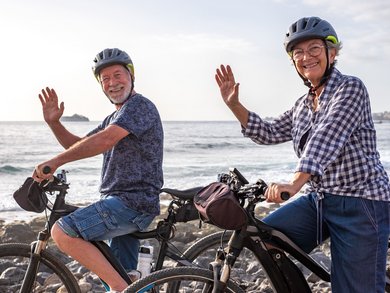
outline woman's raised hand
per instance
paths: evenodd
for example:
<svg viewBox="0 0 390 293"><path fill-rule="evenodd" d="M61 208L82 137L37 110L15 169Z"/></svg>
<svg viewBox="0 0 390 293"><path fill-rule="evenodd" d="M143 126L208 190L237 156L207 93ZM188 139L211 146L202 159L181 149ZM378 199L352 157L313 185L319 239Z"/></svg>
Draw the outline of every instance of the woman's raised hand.
<svg viewBox="0 0 390 293"><path fill-rule="evenodd" d="M239 93L239 83L235 83L234 75L230 66L228 64L227 66L221 65L220 68L217 68L215 76L216 81L220 89L221 95L225 103L230 107L235 106L239 101L238 97Z"/></svg>

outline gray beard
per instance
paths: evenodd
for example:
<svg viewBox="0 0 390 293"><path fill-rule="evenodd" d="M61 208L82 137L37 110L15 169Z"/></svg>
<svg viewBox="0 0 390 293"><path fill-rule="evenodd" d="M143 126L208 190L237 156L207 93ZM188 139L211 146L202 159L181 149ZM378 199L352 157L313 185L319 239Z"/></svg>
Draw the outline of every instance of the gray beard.
<svg viewBox="0 0 390 293"><path fill-rule="evenodd" d="M111 97L107 94L106 95L113 104L122 104L126 101L130 94L131 89L130 89L126 91L123 95L124 96L118 97L113 98Z"/></svg>

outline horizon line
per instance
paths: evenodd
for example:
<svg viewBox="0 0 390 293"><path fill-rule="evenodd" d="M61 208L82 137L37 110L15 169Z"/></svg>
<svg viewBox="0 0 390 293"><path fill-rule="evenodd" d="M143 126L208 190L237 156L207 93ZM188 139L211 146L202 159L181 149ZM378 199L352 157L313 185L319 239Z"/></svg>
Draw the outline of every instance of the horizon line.
<svg viewBox="0 0 390 293"><path fill-rule="evenodd" d="M163 122L238 122L238 120L160 120ZM0 124L2 122L46 122L43 120L0 120ZM87 121L61 121L62 123L83 122L100 122L103 120L91 120ZM268 118L270 117L266 117L264 118Z"/></svg>

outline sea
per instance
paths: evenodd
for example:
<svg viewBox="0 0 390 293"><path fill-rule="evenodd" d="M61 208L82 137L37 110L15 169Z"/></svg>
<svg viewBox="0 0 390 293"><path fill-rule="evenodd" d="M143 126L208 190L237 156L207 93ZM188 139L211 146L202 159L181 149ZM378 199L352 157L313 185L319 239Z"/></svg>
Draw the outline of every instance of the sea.
<svg viewBox="0 0 390 293"><path fill-rule="evenodd" d="M165 134L163 167L164 175L164 187L182 189L205 185L217 180L218 174L227 173L231 167L237 168L251 183L260 178L267 182L285 182L290 179L297 163L297 158L292 148L291 142L270 146L261 146L242 136L240 124L234 121L179 121L164 121L163 125ZM0 220L9 221L37 216L33 213L24 211L13 200L13 193L33 171L35 165L51 158L63 150L48 127L44 122L0 122ZM67 201L71 203L84 204L97 200L99 196L98 188L102 161L102 155L66 164L59 168L67 171L67 178L70 185ZM381 156L381 162L390 175L390 122L385 121L375 124L377 132L377 146ZM73 133L82 137L99 124L97 122L64 122L65 126Z"/></svg>

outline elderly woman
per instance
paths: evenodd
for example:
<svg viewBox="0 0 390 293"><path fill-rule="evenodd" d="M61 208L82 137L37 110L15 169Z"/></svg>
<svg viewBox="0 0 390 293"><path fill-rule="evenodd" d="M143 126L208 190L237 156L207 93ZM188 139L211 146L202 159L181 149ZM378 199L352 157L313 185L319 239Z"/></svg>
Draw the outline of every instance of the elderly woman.
<svg viewBox="0 0 390 293"><path fill-rule="evenodd" d="M259 144L277 144L292 140L294 149L299 159L295 171L289 183L271 183L266 194L269 202L281 202L281 192L289 192L292 197L299 192L303 186L307 184L306 194L285 205L264 219L266 223L284 232L306 252L310 252L325 239L330 238L332 263L331 272L332 293L361 292L384 292L387 248L389 236L389 214L390 186L388 177L380 161L376 146L376 134L370 108L369 96L363 82L356 77L343 75L335 68L336 60L341 44L334 29L328 22L317 17L301 18L291 25L285 39L285 48L293 63L298 74L309 88L308 92L297 100L293 106L272 122L264 121L256 114L247 110L239 100L239 84L235 82L231 66L222 66L218 69L215 76L223 99L242 125L242 134Z"/></svg>

